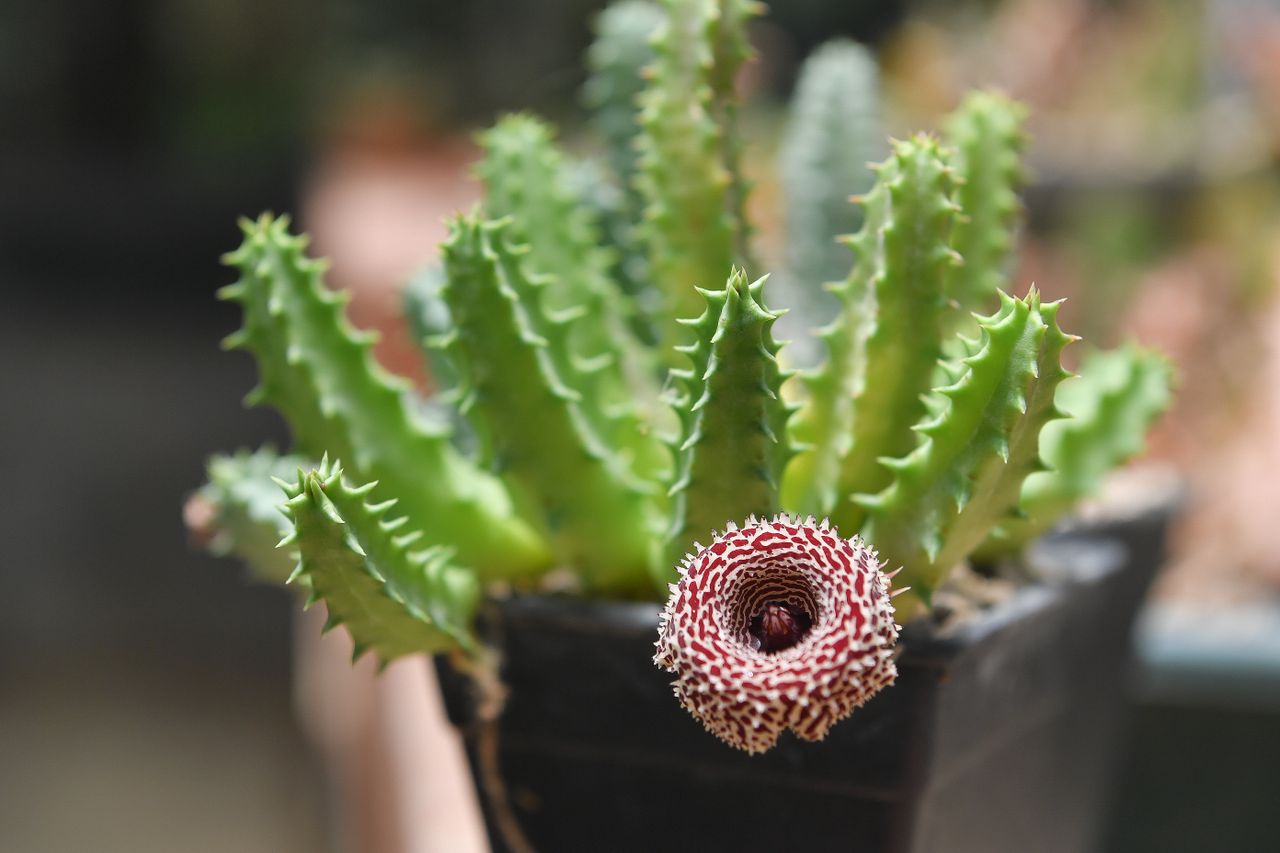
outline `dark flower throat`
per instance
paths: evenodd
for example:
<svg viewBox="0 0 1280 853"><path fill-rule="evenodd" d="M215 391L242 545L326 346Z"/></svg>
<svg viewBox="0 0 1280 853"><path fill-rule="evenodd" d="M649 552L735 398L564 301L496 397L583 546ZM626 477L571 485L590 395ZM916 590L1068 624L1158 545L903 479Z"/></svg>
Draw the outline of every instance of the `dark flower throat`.
<svg viewBox="0 0 1280 853"><path fill-rule="evenodd" d="M748 626L749 633L753 639L753 647L767 653L774 653L794 646L805 636L812 624L812 618L805 610L797 606L783 602L767 602L751 619Z"/></svg>

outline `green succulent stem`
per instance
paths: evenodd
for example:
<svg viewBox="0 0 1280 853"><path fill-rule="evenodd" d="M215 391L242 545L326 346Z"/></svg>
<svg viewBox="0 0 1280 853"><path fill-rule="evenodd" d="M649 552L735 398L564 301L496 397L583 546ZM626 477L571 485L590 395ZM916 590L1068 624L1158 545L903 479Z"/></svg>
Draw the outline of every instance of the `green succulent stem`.
<svg viewBox="0 0 1280 853"><path fill-rule="evenodd" d="M639 98L644 88L643 70L653 63L655 54L651 41L665 20L665 13L659 4L650 0L622 0L611 4L600 13L595 22L596 37L587 53L587 63L591 73L584 88L584 100L593 113L592 123L605 142L609 161L628 200L628 209L637 215L643 203L635 191L634 182L638 169Z"/></svg>
<svg viewBox="0 0 1280 853"><path fill-rule="evenodd" d="M1060 387L1056 404L1068 417L1045 426L1040 449L1048 469L1029 475L1022 489L1019 517L1003 522L981 551L987 558L1015 550L1048 529L1081 500L1097 494L1108 471L1143 452L1146 432L1169 404L1173 370L1164 356L1131 344L1109 351L1089 350L1081 361L1079 376Z"/></svg>
<svg viewBox="0 0 1280 853"><path fill-rule="evenodd" d="M864 396L867 382L868 341L876 326L877 296L877 268L883 263L881 236L889 214L889 195L885 184L876 184L860 201L866 212L865 224L859 233L841 239L854 253L854 264L846 280L829 286L839 305L834 320L816 333L827 353L823 364L800 375L808 396L792 423L792 437L798 452L793 463L787 468L783 483L783 505L788 511L820 517L830 515L842 499L841 475L853 444L857 401Z"/></svg>
<svg viewBox="0 0 1280 853"><path fill-rule="evenodd" d="M873 55L860 45L843 39L825 43L805 60L790 108L786 133L778 159L786 204L786 269L798 297L818 302L814 291L822 284L844 278L850 266L849 251L837 238L856 232L863 224L863 207L850 201L870 191L876 177L869 165L884 158L885 143L880 119L878 70Z"/></svg>
<svg viewBox="0 0 1280 853"><path fill-rule="evenodd" d="M299 470L296 484L281 483L288 498L285 505L293 527L280 546L297 548L300 557L293 578L306 579L311 589L308 605L323 599L329 615L325 630L344 624L354 640L354 659L370 649L384 664L404 655L477 647L470 628L481 594L475 574L453 564L452 549L436 546L414 549L425 539L420 530L411 530L406 517L392 517L389 511L396 503L395 499L376 504L365 501L375 484L352 487L343 482L341 464L325 460L309 473Z"/></svg>
<svg viewBox="0 0 1280 853"><path fill-rule="evenodd" d="M453 368L447 359L441 358L437 350L424 346L427 340L447 331L451 322L447 307L440 296L444 285L444 273L440 265L436 264L421 269L410 278L403 291L401 307L403 316L413 341L419 346L434 390L451 387L456 382L452 372Z"/></svg>
<svg viewBox="0 0 1280 853"><path fill-rule="evenodd" d="M736 169L737 141L725 137L733 131L720 125L716 119L727 114L732 99L730 79L739 62L741 35L734 30L746 21L736 0L665 0L666 20L654 39L655 61L647 70L648 83L641 97L640 169L636 184L646 204L642 235L648 247L652 276L667 293L667 317L692 316L701 308L697 289L720 281L739 257L747 225L740 214L746 187ZM675 327L667 328L667 341L679 340Z"/></svg>
<svg viewBox="0 0 1280 853"><path fill-rule="evenodd" d="M723 291L701 291L707 307L697 319L685 322L696 334L695 343L679 348L690 357L692 368L671 372L678 395L673 402L682 424L676 446L677 474L670 491L673 501L673 518L668 540L668 556L657 579L664 586L675 577L675 564L699 537L708 537L730 520L740 522L750 516L768 517L778 511L781 473L792 453L786 427L794 408L781 398L781 385L790 375L777 364L778 345L770 332L778 315L768 310L761 301L764 279L748 284L744 272L735 269Z"/></svg>
<svg viewBox="0 0 1280 853"><path fill-rule="evenodd" d="M504 115L493 127L478 136L484 155L475 168L485 188L484 210L490 219L512 217L511 235L528 246L531 266L550 277L543 292L544 308L561 312L581 306L605 314L575 328L584 338L582 356L593 356L615 345L605 319L618 310L620 300L608 273L611 261L608 250L602 247L600 230L589 209L582 207L569 179L567 159L555 141L555 130L546 122L528 113Z"/></svg>
<svg viewBox="0 0 1280 853"><path fill-rule="evenodd" d="M995 315L978 319L981 337L962 360L959 380L935 391L941 402L937 414L916 427L920 444L908 455L883 462L895 474L892 484L880 493L857 498L869 513L863 534L892 565L903 567L907 582L926 602L943 575L979 547L991 529L1017 512L1023 483L1030 474L1043 468L1039 450L1040 430L1063 415L1053 406L1056 388L1069 374L1061 365L1061 350L1074 339L1060 331L1055 320L1060 303L1043 304L1034 290L1023 300L1000 294L1002 307Z"/></svg>
<svg viewBox="0 0 1280 853"><path fill-rule="evenodd" d="M558 374L579 397L579 410L591 420L601 440L630 460L638 472L652 480L664 472L670 460L648 426L641 407L655 407L658 397L652 359L630 332L624 298L609 276L610 253L601 246L601 233L572 188L566 159L554 142L552 128L529 114L508 115L480 137L486 155L477 168L486 188L485 211L491 220L510 215L510 239L527 246L527 265L546 279L538 289L538 305L530 313L573 314L575 320L564 327L568 334L548 349L557 362Z"/></svg>
<svg viewBox="0 0 1280 853"><path fill-rule="evenodd" d="M475 427L485 459L529 505L540 507L542 524L561 564L579 571L586 586L597 592L629 595L644 590L662 527L656 488L635 474L624 456L613 451L596 429L596 420L582 409L583 376L567 373L572 363L554 357L555 342L566 338L575 319L551 314L540 306L546 279L532 275L523 265L527 254L508 244L506 220L495 223L468 216L453 221L443 250L448 283L444 294L455 328L438 343L456 363L462 384L456 392L460 410Z"/></svg>
<svg viewBox="0 0 1280 853"><path fill-rule="evenodd" d="M852 495L877 493L889 485L894 474L880 460L906 455L915 444L911 428L926 412L924 396L931 388L942 349L942 331L949 308L943 296L943 281L958 259L947 243L957 208L951 197L951 177L936 139L922 135L895 143L891 156L876 168L879 197L868 202L869 213L865 225L850 243L857 257L845 300L856 300L858 307L843 311L837 322L858 326L828 333L828 345L845 334L853 342L851 352L829 354L824 370L835 375L826 381L838 388L852 388L854 413L848 451L838 455L837 498L829 513L832 521L842 530L859 530L866 512ZM843 446L845 439L830 435L829 439ZM821 498L823 488L812 491Z"/></svg>
<svg viewBox="0 0 1280 853"><path fill-rule="evenodd" d="M240 271L240 280L219 292L222 298L239 302L245 315L242 328L225 340L225 347L248 349L257 359L260 381L246 401L271 404L285 416L299 452L316 458L326 453L341 454L362 479L378 479L382 495L398 497L402 510L420 522L429 543L456 548L459 558L485 577L519 578L535 574L548 567L550 556L543 538L516 514L511 498L499 480L476 467L453 450L446 429L423 424L408 399L408 383L390 376L374 362L369 352L374 336L356 332L344 318L345 294L328 291L321 282L324 263L304 257L305 239L289 234L287 219L265 215L255 222L244 221L245 242L225 259Z"/></svg>
<svg viewBox="0 0 1280 853"><path fill-rule="evenodd" d="M255 451L210 457L207 466L207 481L188 502L188 521L193 533L211 553L220 556L236 556L246 563L257 580L269 583L283 584L292 573L297 557L275 547L290 525L281 507L280 488L273 479L289 476L303 464L300 457L281 455L269 447Z"/></svg>
<svg viewBox="0 0 1280 853"><path fill-rule="evenodd" d="M664 291L652 280L645 243L636 225L642 220L645 202L637 187L639 148L639 100L645 84L643 70L653 63L655 56L651 40L666 19L662 7L650 0L618 0L602 11L595 21L596 36L586 58L591 73L584 87L583 100L592 112L591 123L604 142L613 180L604 176L603 169L581 169L577 172L579 195L597 212L606 241L616 254L612 274L635 308L631 325L641 339L650 346L656 343L665 319Z"/></svg>
<svg viewBox="0 0 1280 853"><path fill-rule="evenodd" d="M712 36L712 58L710 82L712 93L712 115L720 131L721 159L729 176L728 205L735 227L735 258L742 267L755 269L758 265L751 250L752 227L747 212L747 200L751 190L751 183L746 177L743 164L744 142L739 125L739 98L737 92L737 78L742 66L754 56L747 35L748 22L763 13L765 6L756 0L719 0L713 13Z"/></svg>
<svg viewBox="0 0 1280 853"><path fill-rule="evenodd" d="M657 346L665 318L665 294L650 277L647 251L638 233L637 224L642 216L642 205L632 206L631 200L625 196L608 174L605 166L598 159L582 158L572 162L568 171L569 181L580 205L589 210L591 215L600 225L601 240L613 259L609 273L627 307L625 315L630 333L645 349L641 361L647 366L658 358ZM643 377L647 383L652 377Z"/></svg>
<svg viewBox="0 0 1280 853"><path fill-rule="evenodd" d="M954 225L950 244L965 261L951 269L946 285L947 296L959 306L955 319L966 322L970 312L991 310L998 290L1006 287L1021 208L1017 194L1022 182L1021 151L1025 143L1023 130L1025 107L996 92L981 91L969 94L945 123L945 140L951 148L949 161L956 175L956 199L963 213Z"/></svg>

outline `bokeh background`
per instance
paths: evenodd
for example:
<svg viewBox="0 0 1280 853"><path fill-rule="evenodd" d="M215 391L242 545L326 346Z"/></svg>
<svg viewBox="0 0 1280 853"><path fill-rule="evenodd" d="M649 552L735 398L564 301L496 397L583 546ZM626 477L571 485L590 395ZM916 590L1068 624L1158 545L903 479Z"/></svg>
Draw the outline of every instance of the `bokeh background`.
<svg viewBox="0 0 1280 853"><path fill-rule="evenodd" d="M0 6L0 453L0 851L460 851L482 849L469 787L420 661L395 665L378 681L366 664L350 672L341 635L318 644L314 619L298 619L289 593L248 583L236 565L206 556L188 542L180 510L211 451L287 440L275 414L238 405L254 378L250 359L217 348L238 317L212 293L232 278L217 259L238 242L237 216L290 210L333 262L332 284L353 289L356 321L385 332L378 354L392 369L429 381L399 321L398 288L433 256L445 216L474 200L471 133L505 110L531 109L563 123L572 146L591 149L580 102L583 56L598 3L585 0L360 1L352 0L12 0ZM1141 465L1177 476L1185 498L1173 556L1141 624L1134 713L1108 851L1271 850L1280 824L1280 278L1280 3L1263 0L999 0L955 2L779 0L752 33L761 56L747 76L755 213L766 238L781 227L777 188L768 181L799 60L828 37L850 36L876 49L890 131L929 127L972 85L996 85L1032 105L1031 183L1018 281L1070 299L1063 326L1103 345L1134 338L1167 351L1180 368L1180 392Z"/></svg>

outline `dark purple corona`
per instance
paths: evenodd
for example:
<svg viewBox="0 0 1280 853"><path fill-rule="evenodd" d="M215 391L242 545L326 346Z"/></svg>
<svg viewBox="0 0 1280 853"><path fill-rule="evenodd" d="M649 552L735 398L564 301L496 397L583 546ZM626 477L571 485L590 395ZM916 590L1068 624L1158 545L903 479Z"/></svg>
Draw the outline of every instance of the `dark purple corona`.
<svg viewBox="0 0 1280 853"><path fill-rule="evenodd" d="M812 619L803 608L782 602L768 602L751 620L749 630L754 639L756 648L767 653L773 653L793 646L800 641L812 624Z"/></svg>

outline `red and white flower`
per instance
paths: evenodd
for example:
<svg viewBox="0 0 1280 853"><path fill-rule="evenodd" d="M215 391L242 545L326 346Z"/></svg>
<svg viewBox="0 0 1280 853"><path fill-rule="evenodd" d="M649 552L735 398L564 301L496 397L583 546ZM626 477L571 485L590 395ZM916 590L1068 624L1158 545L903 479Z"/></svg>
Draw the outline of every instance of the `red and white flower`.
<svg viewBox="0 0 1280 853"><path fill-rule="evenodd" d="M685 559L660 622L655 663L677 676L673 690L680 701L708 730L732 746L757 754L771 748L785 729L811 742L824 738L829 729L897 677L893 648L899 634L891 601L890 582L876 553L856 537L844 540L829 524L780 516L767 522L750 519L742 529L733 524Z"/></svg>

